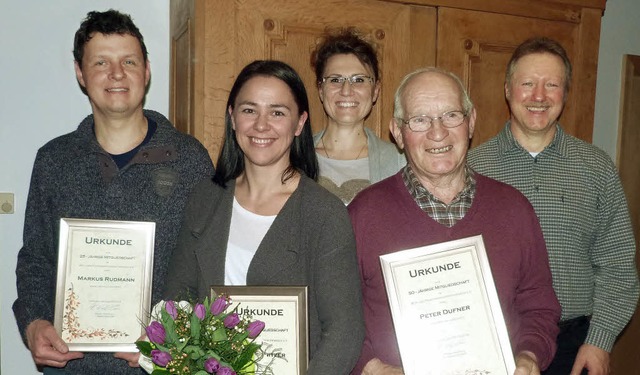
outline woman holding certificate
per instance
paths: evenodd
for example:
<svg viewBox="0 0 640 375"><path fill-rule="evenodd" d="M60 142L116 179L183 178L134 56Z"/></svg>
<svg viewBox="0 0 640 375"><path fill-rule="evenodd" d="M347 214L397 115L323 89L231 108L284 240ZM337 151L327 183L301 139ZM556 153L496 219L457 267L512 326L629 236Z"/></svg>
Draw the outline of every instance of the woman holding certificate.
<svg viewBox="0 0 640 375"><path fill-rule="evenodd" d="M175 299L187 292L200 298L209 296L212 285L308 286L309 363L308 374L348 374L358 359L364 334L360 290L353 234L346 209L341 201L316 183L318 166L313 144L306 91L300 77L290 66L278 61L255 61L241 70L230 92L225 119L225 136L213 181L204 181L196 187L190 197L168 281L166 297Z"/></svg>

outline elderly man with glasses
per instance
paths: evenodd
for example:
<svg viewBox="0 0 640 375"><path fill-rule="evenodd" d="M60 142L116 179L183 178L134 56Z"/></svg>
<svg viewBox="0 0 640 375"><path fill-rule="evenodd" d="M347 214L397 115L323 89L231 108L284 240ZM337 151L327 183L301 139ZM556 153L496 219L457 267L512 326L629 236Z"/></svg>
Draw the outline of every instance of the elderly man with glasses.
<svg viewBox="0 0 640 375"><path fill-rule="evenodd" d="M516 364L515 375L537 374L550 363L556 349L557 324L560 314L560 307L553 290L545 244L535 212L525 197L514 188L473 172L466 164L466 152L475 127L476 112L466 90L455 75L437 68L426 68L411 73L404 78L396 92L394 115L390 129L399 147L404 149L408 163L400 172L362 191L348 206L356 238L364 302L364 311L367 331L361 357L353 374L402 374L401 361L378 256L394 252L482 234ZM429 373L431 363L426 362L420 373ZM431 337L423 337L418 340L428 341ZM487 348L477 348L480 354Z"/></svg>

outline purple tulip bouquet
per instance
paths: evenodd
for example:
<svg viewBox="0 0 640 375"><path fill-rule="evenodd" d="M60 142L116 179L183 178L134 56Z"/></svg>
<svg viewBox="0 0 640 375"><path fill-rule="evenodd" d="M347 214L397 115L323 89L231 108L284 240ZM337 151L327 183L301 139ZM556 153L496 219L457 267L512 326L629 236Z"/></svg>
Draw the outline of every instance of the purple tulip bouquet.
<svg viewBox="0 0 640 375"><path fill-rule="evenodd" d="M235 309L227 311L232 301L226 296L220 295L211 303L207 297L204 302L193 305L184 301L177 303L173 301L166 301L160 311L153 314L151 323L146 327L147 341L137 341L136 344L142 355L152 359L153 365L152 375L206 375L210 374L221 375L235 375L256 374L255 369L256 356L260 354L260 345L253 341L261 333L265 326L264 322L257 320L252 321L245 317L240 318Z"/></svg>

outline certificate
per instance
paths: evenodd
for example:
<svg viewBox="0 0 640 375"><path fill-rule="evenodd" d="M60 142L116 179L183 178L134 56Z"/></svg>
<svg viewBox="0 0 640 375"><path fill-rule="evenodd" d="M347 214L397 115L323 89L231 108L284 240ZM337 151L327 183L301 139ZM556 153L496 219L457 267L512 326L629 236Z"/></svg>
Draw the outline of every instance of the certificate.
<svg viewBox="0 0 640 375"><path fill-rule="evenodd" d="M155 223L75 219L61 218L60 231L54 327L72 351L138 351L134 343L144 332L150 310L155 230Z"/></svg>
<svg viewBox="0 0 640 375"><path fill-rule="evenodd" d="M211 299L220 294L225 294L231 298L232 308L238 306L237 312L241 317L250 316L252 320L262 320L265 324L265 328L257 338L256 343L261 344L261 352L257 360L256 373L261 373L268 367L272 374L305 375L307 371L308 355L307 286L211 286Z"/></svg>
<svg viewBox="0 0 640 375"><path fill-rule="evenodd" d="M463 239L387 254L380 257L386 288L405 374L461 375L474 374L511 375L516 370L507 331L497 295L488 260L481 235Z"/></svg>

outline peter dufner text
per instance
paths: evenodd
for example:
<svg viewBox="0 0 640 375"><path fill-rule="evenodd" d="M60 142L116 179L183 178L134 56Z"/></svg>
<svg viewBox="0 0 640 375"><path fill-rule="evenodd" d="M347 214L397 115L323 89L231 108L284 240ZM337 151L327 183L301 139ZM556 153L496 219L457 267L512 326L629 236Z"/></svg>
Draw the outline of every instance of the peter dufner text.
<svg viewBox="0 0 640 375"><path fill-rule="evenodd" d="M441 316L454 314L470 310L470 306L468 305L463 305L465 306L461 306L452 308L446 308L438 311L423 313L420 314L419 318L422 319L427 319Z"/></svg>

